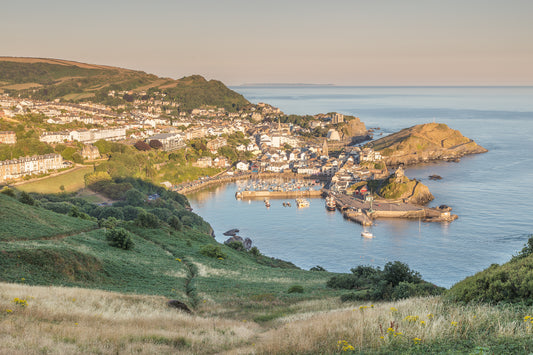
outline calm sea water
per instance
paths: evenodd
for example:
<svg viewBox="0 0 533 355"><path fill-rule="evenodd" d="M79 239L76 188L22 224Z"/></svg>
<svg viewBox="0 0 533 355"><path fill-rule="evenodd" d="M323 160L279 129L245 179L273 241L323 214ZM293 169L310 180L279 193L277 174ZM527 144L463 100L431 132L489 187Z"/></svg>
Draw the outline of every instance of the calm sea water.
<svg viewBox="0 0 533 355"><path fill-rule="evenodd" d="M438 224L404 220L379 220L371 229L376 238L369 240L360 238L361 226L344 220L338 212L326 212L322 199L312 199L310 207L305 209L283 208L281 200L273 201L271 209L266 209L262 201L238 201L233 197L238 185L232 183L190 196L192 207L213 226L218 241L224 241L223 231L233 228L240 228L242 237L249 237L264 254L291 261L305 270L318 264L334 272L348 272L350 268L361 264L382 266L388 261L400 260L421 273L426 280L446 287L495 263L504 263L520 250L533 230L533 87L353 87L316 86L308 87L233 87L252 102L266 102L281 108L285 113L312 114L335 111L358 116L369 127L380 127L386 134L417 124L435 121L445 123L487 148L489 153L464 158L458 163L442 163L410 168L406 171L408 177L421 179L429 188L436 198L430 205L448 204L460 218L449 224ZM436 173L444 178L439 181L431 181L427 178Z"/></svg>

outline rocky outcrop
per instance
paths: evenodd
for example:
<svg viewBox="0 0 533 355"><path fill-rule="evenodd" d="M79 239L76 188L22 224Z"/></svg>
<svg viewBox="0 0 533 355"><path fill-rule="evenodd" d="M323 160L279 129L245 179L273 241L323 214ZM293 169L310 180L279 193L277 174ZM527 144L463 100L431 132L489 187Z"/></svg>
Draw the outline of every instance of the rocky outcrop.
<svg viewBox="0 0 533 355"><path fill-rule="evenodd" d="M226 245L230 244L232 242L237 242L242 244L245 250L249 251L252 247L252 241L250 238L246 238L244 239L241 237L237 235L234 235L226 240L224 243Z"/></svg>
<svg viewBox="0 0 533 355"><path fill-rule="evenodd" d="M360 121L360 120L357 116L350 120L342 127L341 132L341 140L351 140L358 139L362 137L367 137L368 133L364 123Z"/></svg>
<svg viewBox="0 0 533 355"><path fill-rule="evenodd" d="M373 149L380 152L385 163L390 166L407 165L413 165L419 163L437 160L456 161L461 157L470 154L475 154L487 152L487 149L480 146L471 139L463 136L459 131L451 129L445 124L433 123L429 123L408 128L396 133L372 142Z"/></svg>
<svg viewBox="0 0 533 355"><path fill-rule="evenodd" d="M430 192L428 187L415 179L410 179L404 175L403 168L399 167L394 174L391 174L390 177L384 180L378 193L381 197L393 200L401 200L404 202L411 203L419 205L423 205L434 199L433 195Z"/></svg>

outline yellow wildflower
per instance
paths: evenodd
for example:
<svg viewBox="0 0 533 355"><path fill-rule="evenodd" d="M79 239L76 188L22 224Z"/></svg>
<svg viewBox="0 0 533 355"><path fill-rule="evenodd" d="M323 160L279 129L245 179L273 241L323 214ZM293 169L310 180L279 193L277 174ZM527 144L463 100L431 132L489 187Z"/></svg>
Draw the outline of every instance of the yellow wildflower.
<svg viewBox="0 0 533 355"><path fill-rule="evenodd" d="M456 321L452 321L451 324L453 326L457 326L458 323Z"/></svg>
<svg viewBox="0 0 533 355"><path fill-rule="evenodd" d="M426 325L426 322L423 320L421 320L420 323L422 325Z"/></svg>
<svg viewBox="0 0 533 355"><path fill-rule="evenodd" d="M415 345L417 345L421 343L421 339L419 338L414 338L413 341Z"/></svg>
<svg viewBox="0 0 533 355"><path fill-rule="evenodd" d="M392 312L397 312L398 311L397 308L393 307L391 307L390 310Z"/></svg>
<svg viewBox="0 0 533 355"><path fill-rule="evenodd" d="M8 313L12 313L12 310L11 309L7 309L6 312Z"/></svg>
<svg viewBox="0 0 533 355"><path fill-rule="evenodd" d="M179 258L175 258L176 261L182 262L183 261Z"/></svg>

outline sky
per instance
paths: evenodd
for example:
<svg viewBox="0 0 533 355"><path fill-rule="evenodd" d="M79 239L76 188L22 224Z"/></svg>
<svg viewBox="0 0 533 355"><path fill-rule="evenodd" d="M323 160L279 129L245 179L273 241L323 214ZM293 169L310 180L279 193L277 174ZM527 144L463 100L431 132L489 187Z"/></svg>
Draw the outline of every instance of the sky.
<svg viewBox="0 0 533 355"><path fill-rule="evenodd" d="M533 0L527 0L298 0L152 0L148 1L128 0L19 0L2 2L0 25L0 56L13 56L55 58L134 69L176 79L187 75L198 74L232 85L259 83L300 83L350 85L533 85Z"/></svg>

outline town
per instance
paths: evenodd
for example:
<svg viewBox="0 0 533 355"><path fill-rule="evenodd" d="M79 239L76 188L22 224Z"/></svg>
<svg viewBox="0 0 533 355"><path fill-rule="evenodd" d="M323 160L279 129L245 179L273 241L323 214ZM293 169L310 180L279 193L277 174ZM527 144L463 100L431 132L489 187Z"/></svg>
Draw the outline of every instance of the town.
<svg viewBox="0 0 533 355"><path fill-rule="evenodd" d="M386 176L388 172L379 152L351 144L369 139L369 132L359 119L336 113L323 114L307 117L302 125L295 122L282 122L282 117L287 117L280 109L264 103L253 104L236 112L227 112L224 108L216 107L180 111L178 103L165 100L165 95L155 91L150 97L141 92L129 105L109 106L91 103L48 102L12 97L4 93L0 98L0 116L3 122L18 124L21 117L32 117L32 121L39 121L39 141L53 147L69 145L78 150L72 159L56 152L40 155L15 157L0 162L0 183L8 183L70 168L77 164L94 162L103 158L95 143L102 140L122 143L143 150L155 149L171 154L179 150L188 151L190 143L200 140L206 143L204 149L190 165L199 168L216 168L220 172L230 175L238 173L291 173L329 181L329 188L334 191L345 191L358 182ZM1 131L0 136L0 146L17 144L17 133L13 131ZM109 91L108 96L128 97L128 92ZM239 144L227 142L235 133L240 137ZM166 187L175 186L178 190L177 181L162 181ZM191 181L182 181L190 186Z"/></svg>

